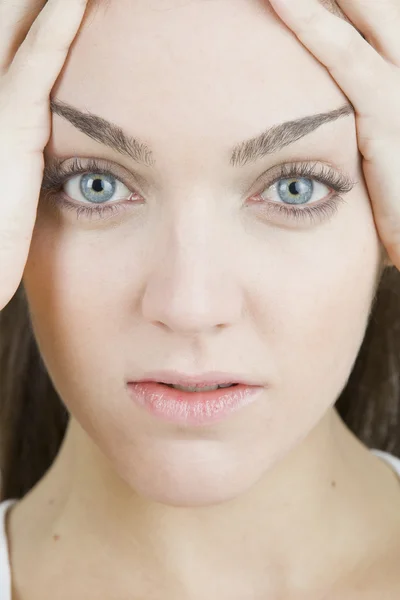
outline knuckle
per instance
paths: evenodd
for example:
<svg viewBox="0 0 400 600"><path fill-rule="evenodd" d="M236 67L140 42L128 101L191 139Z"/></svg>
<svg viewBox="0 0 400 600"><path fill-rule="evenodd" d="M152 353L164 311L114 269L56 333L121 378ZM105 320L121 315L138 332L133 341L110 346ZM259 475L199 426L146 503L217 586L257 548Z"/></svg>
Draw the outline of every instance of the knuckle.
<svg viewBox="0 0 400 600"><path fill-rule="evenodd" d="M300 38L305 38L310 35L314 35L314 32L319 30L320 26L320 18L316 10L312 10L299 21L296 26L297 32Z"/></svg>
<svg viewBox="0 0 400 600"><path fill-rule="evenodd" d="M332 40L332 61L327 66L331 73L340 76L340 72L344 69L348 72L353 73L365 81L374 81L376 73L377 65L376 58L370 54L365 52L364 41L360 35L354 33L354 27L346 30L340 38ZM363 56L363 60L360 60L360 56Z"/></svg>
<svg viewBox="0 0 400 600"><path fill-rule="evenodd" d="M361 38L357 35L354 34L354 29L349 27L344 30L340 38L335 38L333 41L335 53L335 65L332 65L332 69L334 66L342 68L346 64L351 70L356 64L358 68L360 61L359 62L360 49L359 42Z"/></svg>

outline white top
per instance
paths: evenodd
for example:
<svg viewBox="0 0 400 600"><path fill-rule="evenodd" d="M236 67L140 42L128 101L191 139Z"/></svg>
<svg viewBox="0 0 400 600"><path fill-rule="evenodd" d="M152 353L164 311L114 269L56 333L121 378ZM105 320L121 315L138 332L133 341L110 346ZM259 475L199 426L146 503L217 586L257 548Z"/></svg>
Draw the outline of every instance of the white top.
<svg viewBox="0 0 400 600"><path fill-rule="evenodd" d="M11 573L7 539L5 529L6 510L19 500L13 499L0 503L0 600L12 600L12 596ZM399 476L400 478L400 459L386 452L374 449L370 450L375 454L388 462Z"/></svg>

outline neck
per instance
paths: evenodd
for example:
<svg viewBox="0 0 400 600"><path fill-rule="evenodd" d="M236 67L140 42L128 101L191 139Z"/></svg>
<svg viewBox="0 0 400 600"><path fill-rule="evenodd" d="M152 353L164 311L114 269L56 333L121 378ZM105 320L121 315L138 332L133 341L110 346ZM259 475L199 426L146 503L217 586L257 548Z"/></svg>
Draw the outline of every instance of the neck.
<svg viewBox="0 0 400 600"><path fill-rule="evenodd" d="M306 439L268 470L263 478L238 498L212 506L178 507L154 502L134 491L119 476L87 435L72 418L60 452L48 473L20 503L14 525L15 530L30 530L29 539L34 548L43 548L40 564L47 564L54 554L54 539L59 541L57 548L64 560L76 565L76 572L90 581L93 569L104 582L113 581L111 597L118 597L114 581L123 581L128 588L148 591L145 582L151 581L152 586L191 598L215 596L217 582L219 597L239 598L248 597L250 589L265 594L289 596L295 590L307 590L308 597L316 597L357 565L367 562L379 544L385 545L393 530L394 515L387 510L387 495L396 496L400 488L389 468L366 449L351 433L332 408Z"/></svg>

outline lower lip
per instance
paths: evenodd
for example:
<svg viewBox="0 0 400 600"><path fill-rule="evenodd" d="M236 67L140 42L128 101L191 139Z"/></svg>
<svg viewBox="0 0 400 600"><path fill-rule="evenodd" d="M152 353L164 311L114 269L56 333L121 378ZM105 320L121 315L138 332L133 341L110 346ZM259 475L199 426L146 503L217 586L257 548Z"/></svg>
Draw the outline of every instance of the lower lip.
<svg viewBox="0 0 400 600"><path fill-rule="evenodd" d="M128 383L128 388L133 399L137 404L145 408L148 412L164 421L177 424L196 425L196 426L210 424L220 421L255 401L260 393L265 388L257 386L248 386L240 384L230 388L221 388L216 390L203 392L186 392L154 382L139 382L137 383Z"/></svg>

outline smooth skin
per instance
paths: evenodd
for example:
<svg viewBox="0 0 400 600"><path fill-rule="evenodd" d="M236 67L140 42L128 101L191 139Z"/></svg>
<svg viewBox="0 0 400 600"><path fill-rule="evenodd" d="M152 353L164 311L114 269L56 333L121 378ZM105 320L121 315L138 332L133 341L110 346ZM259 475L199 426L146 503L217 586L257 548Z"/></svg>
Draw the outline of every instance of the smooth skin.
<svg viewBox="0 0 400 600"><path fill-rule="evenodd" d="M0 5L0 167L2 175L2 183L0 199L0 262L1 266L0 309L4 307L14 294L21 280L27 259L35 221L43 173L44 160L43 152L51 134L51 121L49 109L50 93L64 64L71 44L76 36L87 6L87 0L68 0L68 11L64 0L50 0L46 6L44 0L1 0Z"/></svg>
<svg viewBox="0 0 400 600"><path fill-rule="evenodd" d="M290 148L238 171L226 162L232 144L260 133L265 126L342 106L347 97L325 69L262 0L113 0L81 28L52 94L57 99L106 118L152 146L157 166L142 168L83 134L58 115L52 115L52 134L44 151L45 159L78 157L111 161L128 187L140 188L142 200L111 219L84 219L58 204L56 209L41 199L23 279L36 335L44 360L72 419L62 448L51 470L10 513L10 538L16 600L147 598L153 600L251 600L394 599L399 597L400 484L389 467L375 457L346 429L332 406L350 372L364 334L374 292L384 261L384 247L378 236L358 150L356 117L352 115L319 129ZM215 426L197 430L158 422L132 404L124 390L125 381L161 367L196 372L214 369L241 372L267 384L260 401ZM272 172L279 163L319 160L343 170L357 183L333 217L311 225L264 214L263 203L248 200L265 189L264 202L272 201L268 186L258 180L262 172ZM8 199L20 189L20 164L7 164ZM72 178L63 190L82 206L87 205ZM21 257L19 269L14 270L3 299L10 298L23 268ZM377 176L380 201L390 163Z"/></svg>
<svg viewBox="0 0 400 600"><path fill-rule="evenodd" d="M376 224L381 240L393 265L400 270L400 198L397 182L400 169L400 39L399 35L400 21L400 0L338 0L337 3L352 23L336 18L315 0L269 0L271 4L287 27L291 29L304 46L324 65L355 108L358 147L362 157L363 171L371 200ZM365 40L358 32L364 34Z"/></svg>

